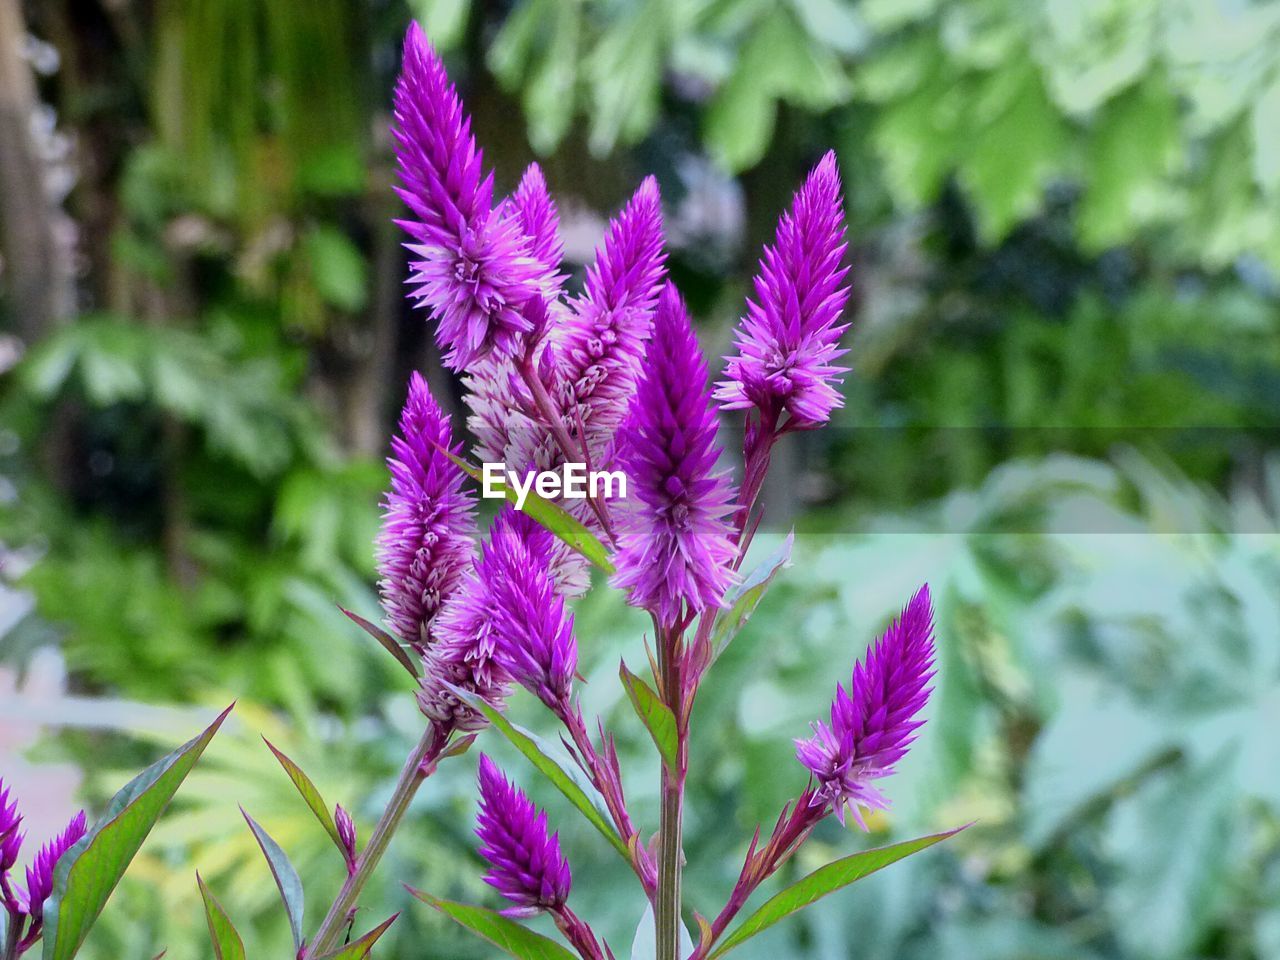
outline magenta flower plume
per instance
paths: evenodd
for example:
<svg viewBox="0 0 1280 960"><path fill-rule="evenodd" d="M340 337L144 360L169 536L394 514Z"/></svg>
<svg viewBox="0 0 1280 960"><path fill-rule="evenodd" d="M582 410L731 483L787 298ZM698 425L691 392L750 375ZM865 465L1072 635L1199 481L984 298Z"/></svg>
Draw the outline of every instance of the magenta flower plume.
<svg viewBox="0 0 1280 960"><path fill-rule="evenodd" d="M510 692L511 680L495 658L497 611L493 585L516 578L516 572L531 568L546 569L551 560L553 535L529 518L509 505L499 512L474 568L442 610L436 625L436 641L424 657L424 673L417 696L420 708L429 719L446 729L475 730L486 725L483 716L459 699L452 687L475 694L498 710Z"/></svg>
<svg viewBox="0 0 1280 960"><path fill-rule="evenodd" d="M85 835L87 828L85 815L82 810L71 821L62 833L46 843L39 849L33 862L26 870L26 891L18 891L19 909L31 917L31 926L28 931L28 937L32 936L38 923L42 920L44 903L52 893L54 872L62 856Z"/></svg>
<svg viewBox="0 0 1280 960"><path fill-rule="evenodd" d="M732 488L727 478L717 470L716 417L707 388L707 370L687 314L676 290L669 283L660 296L644 373L638 383L627 420L619 436L619 459L630 482L624 526L616 559L615 586L631 589L630 604L652 611L665 626L680 619L682 605L690 612L719 606L732 579L731 564L736 553L726 516L731 511Z"/></svg>
<svg viewBox="0 0 1280 960"><path fill-rule="evenodd" d="M493 179L483 168L482 156L471 133L470 123L440 59L417 24L411 25L405 39L402 70L395 90L395 140L401 187L397 190L414 217L400 222L411 238L413 294L437 316L437 337L447 366L457 371L494 350L513 354L532 327L522 311L527 301L544 294L545 268L532 256L518 217L492 209Z"/></svg>
<svg viewBox="0 0 1280 960"><path fill-rule="evenodd" d="M653 311L665 277L665 256L660 197L656 179L647 177L621 212L610 222L593 264L588 267L582 296L570 303L562 337L554 344L560 402L571 432L581 418L595 465L600 467L607 457L606 443L621 422L645 353L645 344L651 335Z"/></svg>
<svg viewBox="0 0 1280 960"><path fill-rule="evenodd" d="M545 278L544 292L553 298L558 293L564 277L559 272L563 257L563 243L559 235L559 217L557 208L549 192L542 170L537 163L531 163L509 200L522 233L528 238L530 255L543 267Z"/></svg>
<svg viewBox="0 0 1280 960"><path fill-rule="evenodd" d="M543 910L559 911L564 905L571 889L571 870L561 851L557 834L548 835L547 818L523 792L513 786L488 756L482 754L479 763L480 806L476 833L481 842L480 853L492 867L483 879L517 906L502 912L514 916L531 916Z"/></svg>
<svg viewBox="0 0 1280 960"><path fill-rule="evenodd" d="M470 564L473 549L474 501L464 488L465 473L448 458L446 451L457 453L461 447L453 445L449 420L433 399L424 379L416 372L411 376L407 399L400 418L399 435L392 439L392 455L388 460L392 485L385 499L383 523L377 541L377 562L381 599L391 627L402 639L424 649L432 640L432 622Z"/></svg>
<svg viewBox="0 0 1280 960"><path fill-rule="evenodd" d="M551 568L551 545L547 544L547 562L543 564L507 564L489 581L494 604L495 656L500 666L516 681L553 709L566 706L577 666L577 648L573 633L573 615L566 611L565 600L557 594Z"/></svg>
<svg viewBox="0 0 1280 960"><path fill-rule="evenodd" d="M837 346L847 325L839 322L849 296L849 286L841 286L849 269L840 265L846 248L841 184L834 153L825 154L794 198L792 208L780 218L774 244L765 249L754 284L757 298L750 300L736 335L738 354L728 359L724 380L717 385L716 397L724 409L759 409L766 420L775 421L785 410L795 428L811 428L823 425L843 402L837 387L847 369L832 363L846 352Z"/></svg>
<svg viewBox="0 0 1280 960"><path fill-rule="evenodd" d="M7 872L15 865L24 835L20 832L22 817L18 810L17 801L11 797L11 792L0 777L0 874Z"/></svg>
<svg viewBox="0 0 1280 960"><path fill-rule="evenodd" d="M870 781L892 774L894 765L905 755L923 721L914 719L932 693L928 683L934 676L933 612L927 584L914 595L904 610L854 670L849 690L838 684L830 715L830 725L815 721L813 737L796 741L797 757L818 782L810 801L814 806L830 804L839 821L843 824L846 805L859 825L866 829L858 806L885 810L889 803Z"/></svg>

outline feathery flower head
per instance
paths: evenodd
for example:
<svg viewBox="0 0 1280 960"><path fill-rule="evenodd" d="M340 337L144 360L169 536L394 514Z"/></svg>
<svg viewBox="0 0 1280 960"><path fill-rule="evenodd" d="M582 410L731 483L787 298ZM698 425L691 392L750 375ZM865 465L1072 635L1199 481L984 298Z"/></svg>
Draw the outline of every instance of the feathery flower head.
<svg viewBox="0 0 1280 960"><path fill-rule="evenodd" d="M513 786L488 756L481 754L479 765L480 804L476 833L481 842L480 853L492 867L483 879L517 906L502 912L512 916L531 916L543 910L557 910L565 904L571 888L571 871L559 845L558 834L548 835L547 818L522 791Z"/></svg>
<svg viewBox="0 0 1280 960"><path fill-rule="evenodd" d="M457 453L461 447L453 445L449 420L433 399L424 379L416 372L411 376L407 399L400 418L399 435L392 439L392 455L388 460L392 485L384 501L384 515L376 550L382 602L392 629L404 640L424 649L432 640L432 622L470 564L473 549L474 501L464 488L465 474L446 456L446 451Z"/></svg>
<svg viewBox="0 0 1280 960"><path fill-rule="evenodd" d="M20 831L22 817L18 810L17 801L11 797L11 792L0 777L0 873L7 872L15 865L24 835Z"/></svg>
<svg viewBox="0 0 1280 960"><path fill-rule="evenodd" d="M791 209L780 218L774 244L765 248L754 283L757 299L747 301L747 312L736 333L738 354L728 359L724 380L718 383L715 396L724 409L758 409L769 418L788 413L794 426L807 429L823 425L843 402L836 386L847 369L832 363L846 352L837 346L847 324L838 323L849 296L849 286L841 286L849 269L840 265L846 248L841 184L834 152L827 152L795 196Z"/></svg>
<svg viewBox="0 0 1280 960"><path fill-rule="evenodd" d="M61 857L85 835L87 827L85 815L82 810L71 821L61 834L47 842L39 849L33 862L26 870L26 890L17 892L20 911L29 915L34 923L39 922L43 915L43 905L53 891L53 874Z"/></svg>
<svg viewBox="0 0 1280 960"><path fill-rule="evenodd" d="M550 194L541 167L536 162L529 165L516 189L508 200L522 233L528 238L530 255L544 268L546 294L552 297L559 293L564 277L559 271L563 258L563 243L559 234L559 214L555 203Z"/></svg>
<svg viewBox="0 0 1280 960"><path fill-rule="evenodd" d="M564 598L557 594L551 567L551 546L548 542L545 550L546 562L538 564L531 555L528 564L504 563L489 581L494 607L495 656L501 667L516 681L553 709L567 702L577 666L577 648L573 633L573 615L566 611Z"/></svg>
<svg viewBox="0 0 1280 960"><path fill-rule="evenodd" d="M448 685L472 692L495 708L500 708L510 692L511 679L495 659L497 610L492 585L515 577L514 571L530 568L546 568L551 559L553 535L509 504L498 514L474 568L443 608L434 627L435 643L424 655L424 671L417 697L421 711L432 721L449 729L476 730L485 727L486 719L458 698Z"/></svg>
<svg viewBox="0 0 1280 960"><path fill-rule="evenodd" d="M830 804L842 825L846 805L859 825L866 829L858 806L885 810L889 803L870 782L893 773L893 765L905 755L923 721L914 719L932 693L928 683L934 676L933 613L927 584L914 595L907 606L854 670L848 691L840 684L830 711L830 726L819 721L813 724L814 737L796 740L797 757L818 782L810 803L817 805Z"/></svg>
<svg viewBox="0 0 1280 960"><path fill-rule="evenodd" d="M623 419L652 329L652 314L665 277L665 256L659 191L655 178L647 177L621 212L609 224L594 261L587 270L583 295L568 305L561 334L551 348L554 352L557 397L571 429L579 417L588 432L588 445L597 468L607 459L606 443Z"/></svg>
<svg viewBox="0 0 1280 960"><path fill-rule="evenodd" d="M733 577L730 569L735 553L730 526L725 517L731 512L732 487L724 474L717 471L716 415L707 388L707 369L682 301L670 283L660 295L644 372L637 384L627 420L619 434L619 459L630 482L613 584L632 590L628 603L652 611L665 626L678 620L683 604L690 612L720 606Z"/></svg>
<svg viewBox="0 0 1280 960"><path fill-rule="evenodd" d="M493 178L483 170L482 153L477 149L468 117L438 55L415 22L405 37L402 71L396 85L394 134L401 187L396 190L409 207L414 218L399 222L413 240L407 247L415 256L409 281L414 295L437 315L437 337L447 366L459 371L494 349L506 354L518 351L531 325L522 312L528 300L547 294L546 268L533 256L514 210L492 210Z"/></svg>

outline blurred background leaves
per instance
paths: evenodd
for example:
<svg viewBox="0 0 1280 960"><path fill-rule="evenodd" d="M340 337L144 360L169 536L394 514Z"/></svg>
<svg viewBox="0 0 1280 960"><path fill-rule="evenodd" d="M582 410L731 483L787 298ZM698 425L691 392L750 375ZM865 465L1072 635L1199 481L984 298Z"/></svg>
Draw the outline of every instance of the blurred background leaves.
<svg viewBox="0 0 1280 960"><path fill-rule="evenodd" d="M1280 3L1227 0L517 0L489 5L457 0L0 0L0 622L0 770L50 810L100 801L194 725L191 707L242 701L111 904L85 955L206 957L196 865L259 956L291 949L270 877L235 806L242 802L300 866L314 917L339 883L342 867L258 737L268 735L367 831L420 724L404 677L334 606L377 618L371 552L388 430L414 367L458 410L421 316L406 307L387 124L400 35L413 15L446 54L502 190L538 157L561 204L569 263L581 267L609 214L651 170L662 184L674 275L696 311L709 353L724 352L761 244L810 163L834 145L846 183L856 298L847 406L830 429L783 447L767 494L774 537L797 525L796 560L722 659L699 706L689 828L689 904L709 914L729 889L751 830L803 786L790 752L846 667L924 578L939 598L942 667L930 725L889 787L894 809L873 821L875 842L977 820L958 842L888 870L740 948L743 959L1274 960L1280 957L1280 459ZM371 920L406 911L378 947L383 956L460 958L486 955L410 902L399 883L489 903L473 856L471 758L433 777L369 900ZM619 656L640 664L643 621L605 589L579 604L586 707L615 725L638 820L656 824L652 749L614 680ZM565 836L577 879L574 906L625 951L644 907L597 839L554 794L534 789ZM866 842L829 824L791 868L795 874ZM547 733L536 704L516 698L515 719ZM528 784L528 768L485 741Z"/></svg>

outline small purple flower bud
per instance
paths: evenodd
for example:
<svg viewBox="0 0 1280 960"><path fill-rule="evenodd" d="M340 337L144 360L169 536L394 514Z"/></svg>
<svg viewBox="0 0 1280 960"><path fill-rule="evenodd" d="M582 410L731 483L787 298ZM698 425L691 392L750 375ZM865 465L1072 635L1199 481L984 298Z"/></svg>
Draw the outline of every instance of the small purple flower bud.
<svg viewBox="0 0 1280 960"><path fill-rule="evenodd" d="M914 595L906 608L854 669L849 690L838 684L828 726L820 721L813 724L814 737L796 740L797 757L818 782L809 802L813 806L829 805L843 825L846 805L861 828L867 829L858 806L887 810L888 801L870 782L893 773L894 764L905 755L923 721L914 719L927 701L932 688L927 685L934 676L933 614L927 584Z"/></svg>
<svg viewBox="0 0 1280 960"><path fill-rule="evenodd" d="M736 553L728 521L733 493L728 477L716 469L721 450L716 442L716 416L707 387L707 369L684 306L674 287L668 283L659 300L645 367L618 439L619 460L630 482L613 584L632 591L628 603L652 611L664 626L676 623L685 608L689 613L722 605L725 592L733 579L731 565Z"/></svg>
<svg viewBox="0 0 1280 960"><path fill-rule="evenodd" d="M736 333L738 354L730 358L715 395L724 409L757 409L771 423L785 410L795 428L811 428L823 425L843 402L837 388L846 369L832 363L846 352L837 346L848 324L838 323L849 296L849 287L842 285L849 269L841 265L846 246L841 182L834 153L826 153L795 196L791 209L780 218L774 244L765 249L754 284L757 299L747 301L747 312Z"/></svg>
<svg viewBox="0 0 1280 960"><path fill-rule="evenodd" d="M392 439L392 456L387 460L391 475L391 489L385 497L383 523L377 542L377 564L380 575L379 589L390 627L404 640L424 649L432 642L432 622L470 564L473 550L474 500L464 488L465 474L445 453L457 453L462 447L453 445L449 420L433 399L424 379L416 372L411 375L407 399L400 418L400 435Z"/></svg>
<svg viewBox="0 0 1280 960"><path fill-rule="evenodd" d="M42 846L37 853L33 863L26 869L26 890L18 893L20 909L31 917L31 929L42 920L44 903L52 893L54 872L62 855L83 837L87 829L85 814L82 810L71 821L62 833Z"/></svg>
<svg viewBox="0 0 1280 960"><path fill-rule="evenodd" d="M537 163L531 163L509 200L521 230L530 242L529 253L545 270L545 295L553 297L559 292L563 279L559 271L563 258L563 243L559 234L559 216L557 208L548 190L543 172Z"/></svg>
<svg viewBox="0 0 1280 960"><path fill-rule="evenodd" d="M354 865L356 858L356 851L357 835L355 825L348 811L339 804L335 806L335 821L340 841L345 852L349 868Z"/></svg>
<svg viewBox="0 0 1280 960"><path fill-rule="evenodd" d="M543 910L560 911L568 898L572 880L570 868L561 851L557 834L548 835L547 816L521 791L512 785L491 759L482 753L479 764L480 805L476 833L481 842L480 853L492 867L483 879L517 906L502 912L511 916L531 916Z"/></svg>

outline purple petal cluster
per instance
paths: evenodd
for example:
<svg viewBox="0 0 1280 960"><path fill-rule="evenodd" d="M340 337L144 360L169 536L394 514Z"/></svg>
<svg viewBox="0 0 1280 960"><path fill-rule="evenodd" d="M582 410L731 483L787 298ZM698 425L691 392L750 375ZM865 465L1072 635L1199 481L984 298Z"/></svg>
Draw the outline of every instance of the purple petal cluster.
<svg viewBox="0 0 1280 960"><path fill-rule="evenodd" d="M544 910L558 911L564 906L571 888L571 871L559 845L558 834L548 835L547 818L522 791L512 785L492 760L482 753L479 764L480 809L478 813L476 833L481 842L480 853L492 867L483 879L516 906L503 912L515 916L529 916Z"/></svg>
<svg viewBox="0 0 1280 960"><path fill-rule="evenodd" d="M683 608L691 613L720 605L733 578L731 564L736 554L728 521L733 491L727 478L717 470L716 416L707 388L707 369L686 311L674 287L668 284L659 298L644 371L637 384L627 420L619 435L619 460L629 480L627 507L617 555L614 585L631 590L630 604L652 611L664 626L678 622Z"/></svg>
<svg viewBox="0 0 1280 960"><path fill-rule="evenodd" d="M796 741L797 757L818 783L810 802L814 805L830 805L842 824L846 805L859 825L866 829L858 806L885 810L889 803L871 782L892 773L894 764L904 756L923 720L914 719L927 701L932 688L927 685L934 675L933 613L927 584L914 595L904 610L854 670L848 691L839 684L830 714L830 725L815 721L813 737Z"/></svg>
<svg viewBox="0 0 1280 960"><path fill-rule="evenodd" d="M527 301L547 295L548 270L532 253L515 208L505 204L496 212L492 207L493 181L485 169L457 94L440 59L416 23L405 37L402 71L396 86L394 135L401 186L398 191L413 215L400 223L411 238L413 294L437 316L437 336L447 366L458 371L494 350L508 355L523 350L523 338L533 327L523 312Z"/></svg>
<svg viewBox="0 0 1280 960"><path fill-rule="evenodd" d="M16 799L12 799L10 791L0 778L0 874L6 873L15 865L24 835L20 832L22 817L18 810Z"/></svg>
<svg viewBox="0 0 1280 960"><path fill-rule="evenodd" d="M509 505L499 512L474 568L442 610L436 624L435 642L424 655L424 673L417 696L422 712L435 723L447 729L474 730L484 727L485 719L456 696L451 685L475 694L497 709L501 707L510 690L511 680L495 658L497 642L497 606L492 586L515 578L529 568L546 569L551 561L553 536L536 522Z"/></svg>
<svg viewBox="0 0 1280 960"><path fill-rule="evenodd" d="M736 333L738 353L729 359L715 396L725 409L758 409L766 420L774 422L785 412L794 428L811 428L823 425L843 402L837 387L847 369L833 364L845 352L837 345L848 325L839 322L850 291L843 283L849 269L841 265L846 246L841 184L834 153L827 152L795 196L791 210L780 218L774 244L766 248L754 281L756 298L747 302L747 312Z"/></svg>
<svg viewBox="0 0 1280 960"><path fill-rule="evenodd" d="M537 163L531 163L508 201L521 231L528 240L530 254L541 266L546 283L543 293L552 297L558 294L564 278L559 272L563 257L563 243L559 234L559 216L557 208L549 192L543 172Z"/></svg>
<svg viewBox="0 0 1280 960"><path fill-rule="evenodd" d="M399 434L392 439L392 455L388 460L392 486L385 499L383 523L377 542L377 564L380 576L379 588L390 627L404 640L424 650L432 641L432 623L447 598L457 587L473 556L474 500L464 488L465 474L446 454L461 450L452 444L450 423L431 395L424 379L415 371L410 380L408 396L400 418Z"/></svg>
<svg viewBox="0 0 1280 960"><path fill-rule="evenodd" d="M564 598L557 594L548 552L547 563L516 566L508 564L489 584L494 606L495 655L499 664L511 678L554 709L566 707L577 666L577 648L573 633L573 615L566 610Z"/></svg>
<svg viewBox="0 0 1280 960"><path fill-rule="evenodd" d="M339 804L335 806L334 818L339 838L349 866L354 865L357 852L357 833L353 819L347 810Z"/></svg>
<svg viewBox="0 0 1280 960"><path fill-rule="evenodd" d="M44 903L53 892L53 875L59 861L66 852L86 834L87 826L85 814L82 810L70 822L63 832L47 842L39 849L33 862L26 870L26 892L19 892L20 906L31 918L32 926L42 920Z"/></svg>

